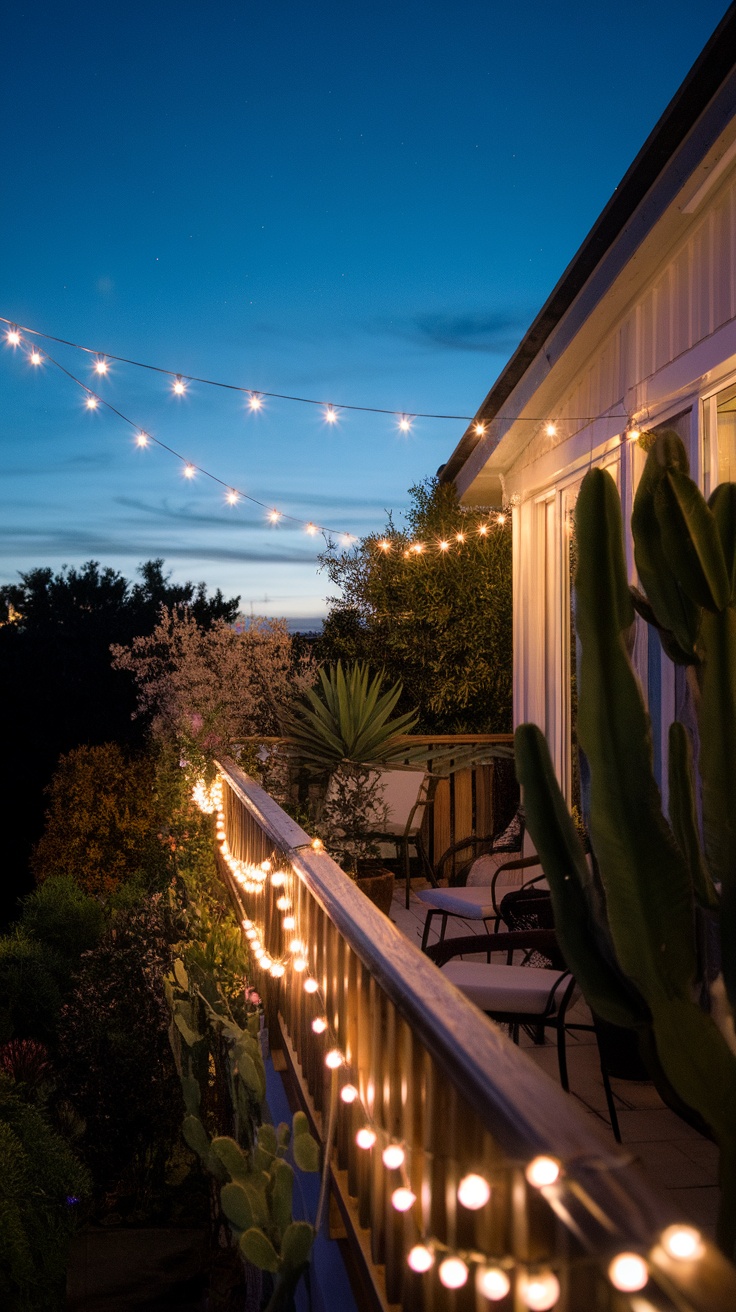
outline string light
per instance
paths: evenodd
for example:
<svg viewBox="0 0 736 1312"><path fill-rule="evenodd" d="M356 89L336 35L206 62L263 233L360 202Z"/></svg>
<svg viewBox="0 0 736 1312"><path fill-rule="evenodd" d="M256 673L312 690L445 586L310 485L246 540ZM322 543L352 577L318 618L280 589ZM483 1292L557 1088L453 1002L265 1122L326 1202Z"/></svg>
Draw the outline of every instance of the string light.
<svg viewBox="0 0 736 1312"><path fill-rule="evenodd" d="M256 412L262 409L263 403L263 398L257 393L251 393L248 404L251 411Z"/></svg>
<svg viewBox="0 0 736 1312"><path fill-rule="evenodd" d="M192 479L195 475L196 471L195 467L191 464L186 464L183 470L184 476L188 479Z"/></svg>
<svg viewBox="0 0 736 1312"><path fill-rule="evenodd" d="M141 430L136 436L136 443L138 447L143 448L147 447L149 440L147 434Z"/></svg>
<svg viewBox="0 0 736 1312"><path fill-rule="evenodd" d="M621 1292L636 1292L644 1288L648 1282L649 1274L646 1262L637 1253L625 1252L617 1255L610 1263L608 1269L608 1275L612 1285Z"/></svg>
<svg viewBox="0 0 736 1312"><path fill-rule="evenodd" d="M14 347L20 346L21 339L21 335L18 330L14 328L10 328L6 334L6 340L8 344Z"/></svg>
<svg viewBox="0 0 736 1312"><path fill-rule="evenodd" d="M324 1017L315 1017L312 1021L311 1027L314 1033L318 1034L323 1034L328 1028L328 1023Z"/></svg>
<svg viewBox="0 0 736 1312"><path fill-rule="evenodd" d="M477 1210L481 1208L488 1202L491 1192L488 1182L481 1176L477 1174L469 1174L462 1179L459 1184L457 1194L459 1202L466 1208L470 1210Z"/></svg>
<svg viewBox="0 0 736 1312"><path fill-rule="evenodd" d="M380 549L385 552L391 551L391 543L384 539L379 544Z"/></svg>
<svg viewBox="0 0 736 1312"><path fill-rule="evenodd" d="M295 918L292 914L288 916L284 917L282 924L284 930L289 931L295 929L296 922Z"/></svg>
<svg viewBox="0 0 736 1312"><path fill-rule="evenodd" d="M508 1295L511 1285L509 1277L502 1268L495 1266L482 1266L477 1269L476 1278L476 1287L479 1293L488 1300L493 1302L502 1300Z"/></svg>
<svg viewBox="0 0 736 1312"><path fill-rule="evenodd" d="M89 395L86 399L86 405L87 409L91 410L95 410L98 405L98 400L95 396Z"/></svg>
<svg viewBox="0 0 736 1312"><path fill-rule="evenodd" d="M337 423L337 413L332 405L328 405L325 410L324 416L326 423L333 425Z"/></svg>
<svg viewBox="0 0 736 1312"><path fill-rule="evenodd" d="M700 1232L692 1226L675 1224L666 1228L661 1235L661 1244L669 1256L677 1260L692 1260L701 1256L703 1252L703 1241Z"/></svg>
<svg viewBox="0 0 736 1312"><path fill-rule="evenodd" d="M398 1169L404 1164L405 1158L405 1152L402 1146L396 1143L392 1143L385 1148L382 1154L382 1160L385 1167L390 1170Z"/></svg>
<svg viewBox="0 0 736 1312"><path fill-rule="evenodd" d="M375 1145L377 1137L376 1132L371 1128L366 1126L358 1130L355 1137L356 1145L363 1150L369 1150Z"/></svg>
<svg viewBox="0 0 736 1312"><path fill-rule="evenodd" d="M269 512L268 517L269 521L273 524L278 523L282 517L281 512L275 509L273 509Z"/></svg>
<svg viewBox="0 0 736 1312"><path fill-rule="evenodd" d="M108 365L104 358L100 358L95 363L94 369L97 374L101 376L106 375L108 371Z"/></svg>
<svg viewBox="0 0 736 1312"><path fill-rule="evenodd" d="M560 1293L560 1286L557 1277L549 1271L539 1273L522 1275L520 1282L520 1295L523 1303L533 1312L548 1312L558 1301Z"/></svg>
<svg viewBox="0 0 736 1312"><path fill-rule="evenodd" d="M391 1201L393 1208L401 1213L410 1210L416 1200L416 1196L409 1188L403 1187L399 1187L392 1192Z"/></svg>
<svg viewBox="0 0 736 1312"><path fill-rule="evenodd" d="M306 532L310 535L315 535L318 531L316 525L310 521L306 525Z"/></svg>
<svg viewBox="0 0 736 1312"><path fill-rule="evenodd" d="M449 541L445 540L440 540L439 545L439 549L444 552L449 550L450 545Z"/></svg>
<svg viewBox="0 0 736 1312"><path fill-rule="evenodd" d="M477 436L484 436L486 429L485 423L479 421L474 424L474 430Z"/></svg>
<svg viewBox="0 0 736 1312"><path fill-rule="evenodd" d="M331 1070L335 1070L343 1065L344 1059L342 1052L336 1048L332 1048L325 1054L325 1065Z"/></svg>
<svg viewBox="0 0 736 1312"><path fill-rule="evenodd" d="M355 1102L359 1095L358 1090L355 1085L349 1083L344 1085L340 1095L343 1102L349 1105Z"/></svg>
<svg viewBox="0 0 736 1312"><path fill-rule="evenodd" d="M278 910L283 911L288 910L291 906L291 899L285 895L280 895L276 901L276 906Z"/></svg>
<svg viewBox="0 0 736 1312"><path fill-rule="evenodd" d="M311 976L304 980L304 990L309 994L315 994L319 989L319 985L317 980Z"/></svg>
<svg viewBox="0 0 736 1312"><path fill-rule="evenodd" d="M174 394L180 396L184 394L186 390L185 384L181 376L178 375L172 385Z"/></svg>
<svg viewBox="0 0 736 1312"><path fill-rule="evenodd" d="M530 1184L537 1188L548 1186L556 1182L559 1177L561 1168L558 1159L542 1155L533 1159L528 1165L525 1172L526 1178Z"/></svg>
<svg viewBox="0 0 736 1312"><path fill-rule="evenodd" d="M407 1262L410 1268L414 1271L421 1274L425 1273L430 1270L434 1263L434 1256L430 1249L421 1243L412 1247L407 1258Z"/></svg>
<svg viewBox="0 0 736 1312"><path fill-rule="evenodd" d="M545 425L545 432L548 437L552 437L556 436L557 432L557 427L555 423L549 422Z"/></svg>
<svg viewBox="0 0 736 1312"><path fill-rule="evenodd" d="M42 356L37 350L33 350L30 354L29 359L31 364L36 366L41 364L42 360Z"/></svg>
<svg viewBox="0 0 736 1312"><path fill-rule="evenodd" d="M448 1257L441 1262L438 1273L441 1282L447 1289L459 1289L466 1284L469 1272L466 1263L457 1257Z"/></svg>
<svg viewBox="0 0 736 1312"><path fill-rule="evenodd" d="M408 433L411 429L411 419L406 415L401 415L398 424L399 430L404 433Z"/></svg>
<svg viewBox="0 0 736 1312"><path fill-rule="evenodd" d="M239 496L237 492L232 488L226 495L226 500L228 504L233 505L237 504L239 500Z"/></svg>

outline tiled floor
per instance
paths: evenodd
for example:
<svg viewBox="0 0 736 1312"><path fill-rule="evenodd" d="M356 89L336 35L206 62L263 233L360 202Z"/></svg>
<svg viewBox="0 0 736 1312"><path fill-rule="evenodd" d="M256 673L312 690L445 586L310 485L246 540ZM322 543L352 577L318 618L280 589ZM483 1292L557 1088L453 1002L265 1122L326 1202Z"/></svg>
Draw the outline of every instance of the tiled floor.
<svg viewBox="0 0 736 1312"><path fill-rule="evenodd" d="M679 1213L712 1235L715 1222L718 1197L716 1148L685 1123L665 1106L651 1084L613 1079L612 1083L624 1147L634 1155L652 1186L671 1195ZM567 1044L571 1093L583 1113L592 1119L599 1131L613 1143L595 1041L593 1034L568 1034ZM420 945L426 910L413 891L407 911L403 884L398 884L390 915L399 928L415 943ZM544 1046L536 1046L522 1033L521 1042L531 1059L554 1079L559 1079L555 1045L548 1039ZM480 923L450 919L447 930L447 937L483 932ZM591 1017L581 999L569 1013L570 1020L589 1021ZM433 932L429 942L436 942L437 934ZM414 881L413 890L420 886Z"/></svg>

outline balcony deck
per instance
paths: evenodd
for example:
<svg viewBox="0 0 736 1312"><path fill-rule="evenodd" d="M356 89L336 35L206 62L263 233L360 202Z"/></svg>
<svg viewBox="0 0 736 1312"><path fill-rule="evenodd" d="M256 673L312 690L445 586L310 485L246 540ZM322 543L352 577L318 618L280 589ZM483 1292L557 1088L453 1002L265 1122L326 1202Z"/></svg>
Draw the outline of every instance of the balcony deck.
<svg viewBox="0 0 736 1312"><path fill-rule="evenodd" d="M650 1186L669 1197L677 1211L709 1234L714 1234L718 1197L718 1150L665 1106L652 1084L612 1079L624 1149L633 1155ZM608 1118L594 1035L572 1031L567 1040L571 1096L609 1148L615 1143ZM405 908L404 882L396 886L390 918L414 945L420 945L426 909L415 893L423 887L421 880L413 880L409 909ZM520 1044L538 1067L555 1079L559 1079L555 1043L548 1038L544 1045L536 1045L522 1030ZM445 937L463 936L484 932L478 922L450 919ZM590 1023L590 1015L583 1000L579 998L569 1012L570 1021ZM437 942L437 932L431 931L429 943Z"/></svg>

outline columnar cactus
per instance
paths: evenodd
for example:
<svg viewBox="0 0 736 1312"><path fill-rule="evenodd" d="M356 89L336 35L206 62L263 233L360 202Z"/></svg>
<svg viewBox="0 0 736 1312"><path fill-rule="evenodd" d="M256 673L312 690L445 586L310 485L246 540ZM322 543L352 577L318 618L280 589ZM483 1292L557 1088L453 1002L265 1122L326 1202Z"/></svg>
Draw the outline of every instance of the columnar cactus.
<svg viewBox="0 0 736 1312"><path fill-rule="evenodd" d="M558 787L544 737L534 725L522 725L516 732L517 773L524 790L528 826L550 884L561 947L591 1006L604 1019L637 1030L643 1059L670 1103L707 1128L721 1149L722 1200L718 1238L731 1257L736 1244L736 804L736 484L720 485L707 503L689 476L686 452L677 435L668 432L654 439L637 493L632 520L637 568L645 596L627 585L620 504L614 482L606 472L592 469L583 481L576 509L579 563L576 575L576 619L582 652L579 673L578 738L590 769L589 829L595 860L590 868ZM667 656L686 667L698 714L703 843L700 837L689 735L681 723L671 725L669 744L669 819L665 817L654 773L650 722L628 649L636 608L658 632Z"/></svg>

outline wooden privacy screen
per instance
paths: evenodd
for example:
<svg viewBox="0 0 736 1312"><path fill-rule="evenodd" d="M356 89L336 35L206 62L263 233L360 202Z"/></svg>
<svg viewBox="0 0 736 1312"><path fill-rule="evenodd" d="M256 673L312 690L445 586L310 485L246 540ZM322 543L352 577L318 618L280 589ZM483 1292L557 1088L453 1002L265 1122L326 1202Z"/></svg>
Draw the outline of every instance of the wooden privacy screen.
<svg viewBox="0 0 736 1312"><path fill-rule="evenodd" d="M568 1312L607 1312L647 1306L611 1288L608 1263L618 1252L632 1250L645 1256L651 1272L647 1292L655 1307L717 1312L736 1305L736 1272L709 1244L698 1262L674 1262L657 1243L663 1227L680 1220L667 1203L651 1193L626 1154L608 1147L587 1124L570 1099L463 996L324 853L312 850L309 836L229 759L218 761L223 783L222 823L231 857L256 867L266 859L287 881L277 888L268 878L257 892L246 893L226 869L238 914L257 925L261 942L274 961L285 960L294 934L306 945L307 975L287 967L281 979L272 979L250 962L249 975L266 998L273 1049L281 1045L324 1143L331 1111L337 1126L331 1158L332 1185L379 1304L420 1312L498 1307L504 1312L524 1312L531 1277L552 1274L561 1286L555 1307ZM500 1303L490 1303L475 1290L481 1259L499 1260L511 1279L511 1293ZM390 1202L401 1173L385 1168L380 1149L392 1141L406 1151L405 1178L417 1200L402 1214ZM563 1171L557 1183L540 1191L526 1182L525 1167L540 1154L560 1159ZM491 1185L490 1201L476 1211L459 1205L456 1188L468 1173L478 1174ZM470 1272L465 1286L452 1291L441 1284L439 1266L447 1254L462 1257ZM409 1250L423 1241L436 1258L427 1274L415 1274L406 1263ZM368 1152L356 1147L355 1134L368 1116L379 1138ZM357 1086L361 1098L348 1106L336 1097L338 1086L348 1080ZM344 1055L344 1066L333 1072L325 1068L326 1045L336 1045ZM288 896L295 927L287 933L276 900ZM318 1013L327 1017L329 1033L315 1035L311 1022ZM316 980L320 992L305 992L306 977Z"/></svg>

